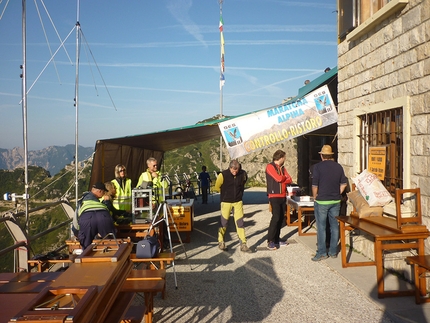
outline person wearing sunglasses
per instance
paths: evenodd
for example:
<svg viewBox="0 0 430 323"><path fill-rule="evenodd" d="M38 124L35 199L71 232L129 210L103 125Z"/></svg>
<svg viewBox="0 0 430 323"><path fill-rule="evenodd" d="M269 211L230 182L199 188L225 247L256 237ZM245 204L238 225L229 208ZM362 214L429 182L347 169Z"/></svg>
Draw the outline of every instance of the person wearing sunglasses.
<svg viewBox="0 0 430 323"><path fill-rule="evenodd" d="M114 186L116 190L116 196L113 200L113 206L118 210L122 210L127 212L131 212L132 208L132 184L131 179L127 178L126 166L119 164L115 166L115 178L111 181Z"/></svg>
<svg viewBox="0 0 430 323"><path fill-rule="evenodd" d="M163 202L163 191L168 185L167 181L162 181L162 176L158 168L158 162L154 157L150 157L147 161L147 170L143 172L140 176L138 180L137 187L141 187L141 185L145 182L148 184L147 187L152 187L154 196L153 197L154 201L158 203Z"/></svg>

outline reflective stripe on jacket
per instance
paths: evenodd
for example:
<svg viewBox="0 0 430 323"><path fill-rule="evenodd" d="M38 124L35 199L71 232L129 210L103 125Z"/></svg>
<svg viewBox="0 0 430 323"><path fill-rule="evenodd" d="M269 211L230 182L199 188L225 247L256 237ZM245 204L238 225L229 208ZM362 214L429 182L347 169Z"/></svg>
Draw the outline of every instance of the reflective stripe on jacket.
<svg viewBox="0 0 430 323"><path fill-rule="evenodd" d="M105 210L109 212L107 206L98 201L95 201L91 199L92 200L87 200L83 201L81 206L79 210L79 216L81 216L81 214L87 211Z"/></svg>

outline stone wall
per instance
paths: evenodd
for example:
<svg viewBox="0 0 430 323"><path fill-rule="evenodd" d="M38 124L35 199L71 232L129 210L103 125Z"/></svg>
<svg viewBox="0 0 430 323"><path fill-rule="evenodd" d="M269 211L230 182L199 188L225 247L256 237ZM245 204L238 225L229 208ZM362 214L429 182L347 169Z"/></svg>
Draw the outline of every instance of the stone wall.
<svg viewBox="0 0 430 323"><path fill-rule="evenodd" d="M354 176L353 125L353 109L366 107L403 97L409 97L411 116L411 139L410 143L411 157L411 187L421 187L422 208L425 224L429 224L430 188L430 35L430 2L426 0L410 0L404 9L391 16L359 38L350 42L346 40L340 43L338 47L338 102L339 120L338 125L339 135L338 139L339 161L344 167L348 177ZM396 261L392 260L391 265L399 269L405 266L403 261ZM369 248L363 247L363 253L369 253Z"/></svg>

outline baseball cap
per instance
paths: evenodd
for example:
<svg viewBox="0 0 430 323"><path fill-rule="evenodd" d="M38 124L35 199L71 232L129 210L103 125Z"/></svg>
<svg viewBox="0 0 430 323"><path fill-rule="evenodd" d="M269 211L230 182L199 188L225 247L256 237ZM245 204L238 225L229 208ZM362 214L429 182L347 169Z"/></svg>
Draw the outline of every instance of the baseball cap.
<svg viewBox="0 0 430 323"><path fill-rule="evenodd" d="M105 191L107 191L106 187L105 187L104 183L100 182L96 182L93 186L93 188L99 189Z"/></svg>

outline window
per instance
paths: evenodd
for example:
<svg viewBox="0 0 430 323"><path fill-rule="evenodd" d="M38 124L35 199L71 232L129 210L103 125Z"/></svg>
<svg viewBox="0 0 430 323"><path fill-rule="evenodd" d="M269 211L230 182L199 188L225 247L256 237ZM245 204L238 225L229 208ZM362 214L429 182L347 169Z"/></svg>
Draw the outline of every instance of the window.
<svg viewBox="0 0 430 323"><path fill-rule="evenodd" d="M360 24L369 18L390 1L391 0L357 0L358 2L358 24Z"/></svg>
<svg viewBox="0 0 430 323"><path fill-rule="evenodd" d="M347 40L352 41L374 29L386 19L394 15L399 12L408 4L409 0L338 0L338 35L339 41Z"/></svg>
<svg viewBox="0 0 430 323"><path fill-rule="evenodd" d="M396 108L367 114L359 116L360 122L360 165L361 171L369 167L368 162L369 151L371 147L386 147L385 166L385 172L383 182L384 186L394 195L396 188L403 188L403 139L404 124L403 119L403 108Z"/></svg>

